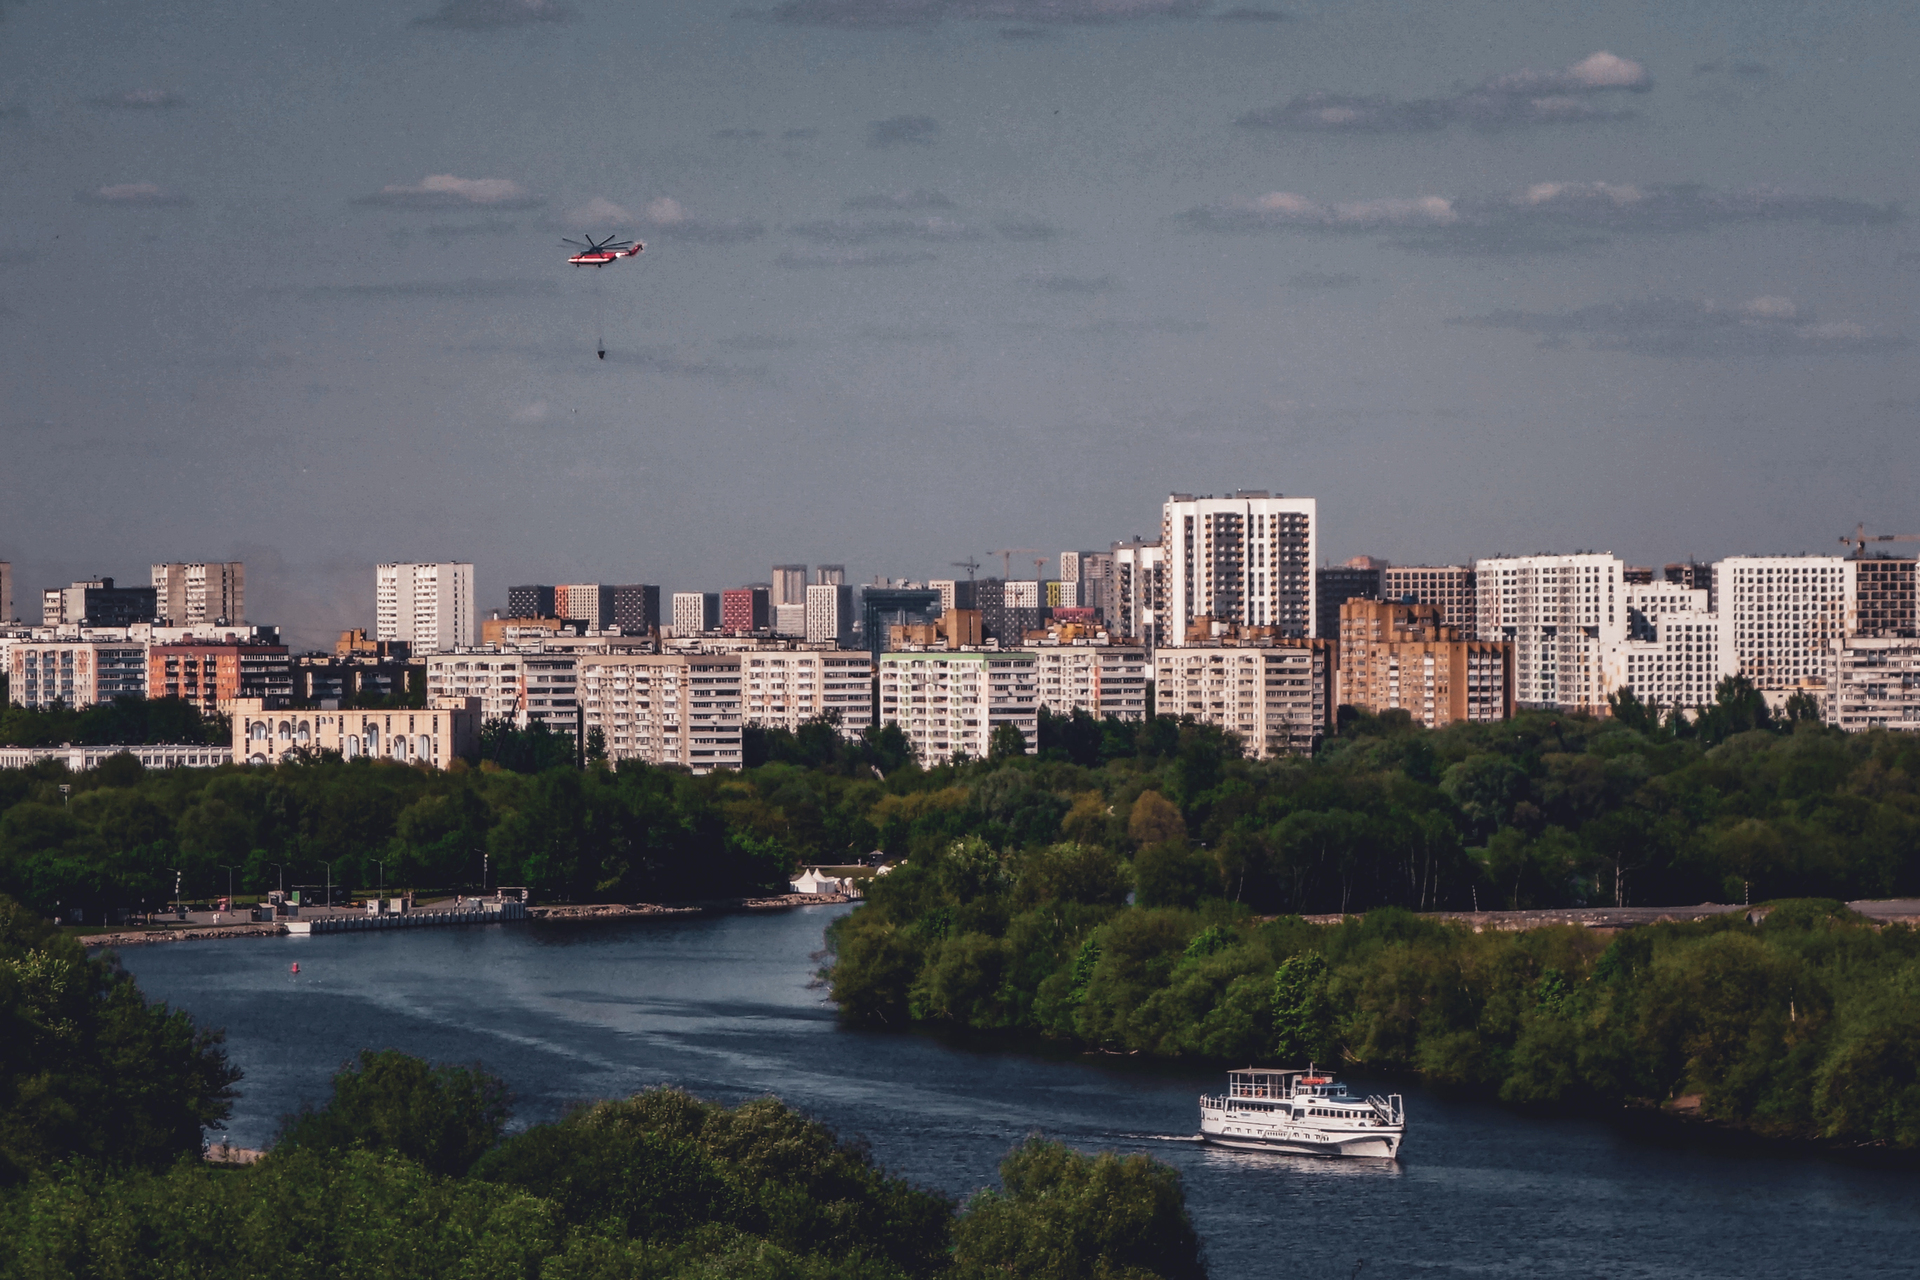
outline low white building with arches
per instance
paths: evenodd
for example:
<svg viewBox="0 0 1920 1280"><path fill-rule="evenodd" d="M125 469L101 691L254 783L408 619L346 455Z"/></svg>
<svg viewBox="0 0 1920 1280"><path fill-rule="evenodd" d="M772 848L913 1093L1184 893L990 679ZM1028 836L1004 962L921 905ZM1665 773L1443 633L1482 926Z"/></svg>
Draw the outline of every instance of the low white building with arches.
<svg viewBox="0 0 1920 1280"><path fill-rule="evenodd" d="M333 751L348 759L364 757L445 769L456 759L477 760L482 716L481 699L470 698L454 703L448 699L429 709L359 710L264 708L262 699L237 699L223 705L232 722L234 763L274 765L299 752Z"/></svg>

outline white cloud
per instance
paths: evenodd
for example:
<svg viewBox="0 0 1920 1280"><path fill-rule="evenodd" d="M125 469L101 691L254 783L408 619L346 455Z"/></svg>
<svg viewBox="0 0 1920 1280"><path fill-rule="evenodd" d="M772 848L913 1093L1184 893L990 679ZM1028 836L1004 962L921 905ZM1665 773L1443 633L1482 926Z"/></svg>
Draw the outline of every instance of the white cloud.
<svg viewBox="0 0 1920 1280"><path fill-rule="evenodd" d="M1437 97L1402 99L1383 94L1364 95L1318 92L1299 95L1282 105L1246 113L1235 122L1242 126L1294 132L1377 134L1437 132L1457 123L1487 129L1574 123L1624 118L1628 113L1595 101L1599 96L1624 91L1645 92L1653 84L1643 65L1601 50L1557 72L1518 71L1489 78L1476 87Z"/></svg>
<svg viewBox="0 0 1920 1280"><path fill-rule="evenodd" d="M77 199L84 203L113 205L157 207L162 206L182 206L190 203L185 197L149 180L129 183L108 185L80 193Z"/></svg>
<svg viewBox="0 0 1920 1280"><path fill-rule="evenodd" d="M688 222L688 216L683 206L674 198L662 196L650 200L645 207L646 218L651 223L664 226Z"/></svg>
<svg viewBox="0 0 1920 1280"><path fill-rule="evenodd" d="M562 220L571 230L582 231L615 228L636 223L638 219L624 207L604 197L596 196L583 205L566 213Z"/></svg>
<svg viewBox="0 0 1920 1280"><path fill-rule="evenodd" d="M1751 318L1770 320L1793 320L1797 313L1797 307L1790 299L1774 296L1755 297L1745 303L1740 309L1743 314Z"/></svg>
<svg viewBox="0 0 1920 1280"><path fill-rule="evenodd" d="M167 89L147 88L110 94L94 99L96 105L113 109L132 110L165 110L185 105L185 100L179 95Z"/></svg>
<svg viewBox="0 0 1920 1280"><path fill-rule="evenodd" d="M545 202L519 182L503 178L462 178L452 174L428 175L416 184L389 184L375 194L361 198L357 203L403 208L436 209L475 207L506 209L535 207Z"/></svg>

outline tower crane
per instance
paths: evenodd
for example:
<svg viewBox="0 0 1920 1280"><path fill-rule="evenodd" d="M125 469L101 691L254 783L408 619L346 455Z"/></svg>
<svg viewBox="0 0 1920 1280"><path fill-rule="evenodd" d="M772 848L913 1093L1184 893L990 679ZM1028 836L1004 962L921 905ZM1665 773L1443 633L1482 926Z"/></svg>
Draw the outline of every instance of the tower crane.
<svg viewBox="0 0 1920 1280"><path fill-rule="evenodd" d="M1898 535L1892 534L1866 535L1863 523L1859 523L1853 535L1844 535L1838 540L1844 545L1854 546L1853 558L1863 558L1866 544L1870 542L1920 542L1920 535Z"/></svg>
<svg viewBox="0 0 1920 1280"><path fill-rule="evenodd" d="M1010 579L1011 557L1016 554L1025 554L1039 551L1039 548L1013 548L994 551L988 554L998 554L1003 556L1003 580Z"/></svg>
<svg viewBox="0 0 1920 1280"><path fill-rule="evenodd" d="M974 580L976 571L980 566L980 562L970 557L962 561L950 562L950 566L967 569L970 582Z"/></svg>

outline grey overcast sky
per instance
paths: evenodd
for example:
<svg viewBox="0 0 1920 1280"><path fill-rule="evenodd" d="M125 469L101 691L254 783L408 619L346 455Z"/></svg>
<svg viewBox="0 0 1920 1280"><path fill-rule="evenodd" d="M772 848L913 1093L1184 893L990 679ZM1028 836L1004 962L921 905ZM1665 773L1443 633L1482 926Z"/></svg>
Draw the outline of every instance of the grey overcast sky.
<svg viewBox="0 0 1920 1280"><path fill-rule="evenodd" d="M371 619L374 561L470 558L484 606L517 581L648 581L683 590L762 580L773 562L845 562L855 578L948 576L950 562L1004 547L1090 548L1154 529L1165 492L1261 487L1319 498L1323 554L1419 562L1534 550L1609 549L1636 563L1750 552L1832 552L1851 526L1918 533L1920 5L1725 1L1630 3L1114 0L663 0L335 0L312 4L0 0L0 557L15 562L19 612L41 587L98 572L141 581L152 559L247 559L250 614L309 644ZM646 254L600 272L567 268L557 238L583 231L638 235Z"/></svg>

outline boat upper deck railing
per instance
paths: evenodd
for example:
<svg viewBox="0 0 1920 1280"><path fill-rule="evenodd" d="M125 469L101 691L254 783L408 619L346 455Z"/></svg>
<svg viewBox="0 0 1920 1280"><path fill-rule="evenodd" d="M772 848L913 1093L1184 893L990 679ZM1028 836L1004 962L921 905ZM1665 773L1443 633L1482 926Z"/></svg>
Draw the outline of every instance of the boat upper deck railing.
<svg viewBox="0 0 1920 1280"><path fill-rule="evenodd" d="M1306 1073L1298 1071L1248 1069L1229 1073L1229 1098L1289 1098L1292 1094L1292 1080Z"/></svg>

